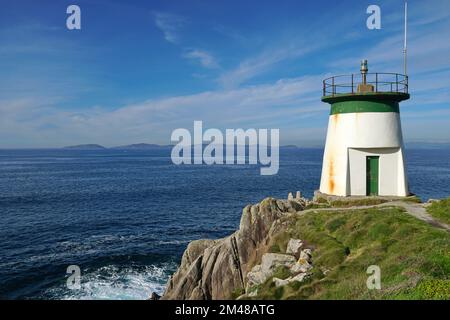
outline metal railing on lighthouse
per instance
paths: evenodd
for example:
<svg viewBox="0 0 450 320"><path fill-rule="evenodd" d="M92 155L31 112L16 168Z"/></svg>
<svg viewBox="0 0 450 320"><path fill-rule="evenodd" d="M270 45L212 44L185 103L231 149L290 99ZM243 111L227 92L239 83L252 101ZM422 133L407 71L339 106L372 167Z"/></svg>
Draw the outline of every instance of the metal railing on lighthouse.
<svg viewBox="0 0 450 320"><path fill-rule="evenodd" d="M323 80L323 97L333 96L341 94L362 94L358 89L358 85L365 84L373 87L373 92L380 93L408 93L408 76L403 74L393 73L359 73L361 74L340 75L331 77Z"/></svg>

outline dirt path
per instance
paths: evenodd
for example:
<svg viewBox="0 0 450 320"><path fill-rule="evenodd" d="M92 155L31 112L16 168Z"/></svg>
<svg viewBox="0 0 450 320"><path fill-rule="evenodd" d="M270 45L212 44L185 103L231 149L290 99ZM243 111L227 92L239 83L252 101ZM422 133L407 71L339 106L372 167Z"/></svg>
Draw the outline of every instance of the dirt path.
<svg viewBox="0 0 450 320"><path fill-rule="evenodd" d="M441 222L436 220L429 214L427 212L424 204L410 202L398 201L392 201L377 205L370 205L358 206L343 208L324 208L308 209L301 212L304 213L318 211L331 211L354 210L370 208L389 207L401 207L405 209L407 213L408 213L416 218L426 222L435 227L446 230L448 232L450 232L450 225Z"/></svg>

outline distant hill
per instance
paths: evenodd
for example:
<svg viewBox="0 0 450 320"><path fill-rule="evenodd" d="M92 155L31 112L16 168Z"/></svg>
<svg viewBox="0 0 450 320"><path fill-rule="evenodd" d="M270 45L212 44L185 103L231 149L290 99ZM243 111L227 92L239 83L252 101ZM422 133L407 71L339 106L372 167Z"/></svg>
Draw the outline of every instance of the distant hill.
<svg viewBox="0 0 450 320"><path fill-rule="evenodd" d="M126 145L111 147L112 148L107 148L98 144L85 144L62 147L65 149L88 150L101 150L105 149L126 150L142 150L157 149L170 148L174 145L161 145L157 144L139 143L134 144ZM279 148L288 149L295 149L299 148L295 145L284 145ZM209 145L207 144L203 144L203 148Z"/></svg>
<svg viewBox="0 0 450 320"><path fill-rule="evenodd" d="M172 146L166 145L151 144L143 143L139 143L137 144L133 144L121 146L113 147L113 149L136 149L140 150L145 149L154 149L167 148Z"/></svg>
<svg viewBox="0 0 450 320"><path fill-rule="evenodd" d="M448 142L426 142L416 141L412 141L410 142L405 142L405 147L408 149L450 149L450 143Z"/></svg>
<svg viewBox="0 0 450 320"><path fill-rule="evenodd" d="M65 149L82 150L101 150L106 149L106 148L100 145L96 144L80 144L82 145L67 146L63 148Z"/></svg>

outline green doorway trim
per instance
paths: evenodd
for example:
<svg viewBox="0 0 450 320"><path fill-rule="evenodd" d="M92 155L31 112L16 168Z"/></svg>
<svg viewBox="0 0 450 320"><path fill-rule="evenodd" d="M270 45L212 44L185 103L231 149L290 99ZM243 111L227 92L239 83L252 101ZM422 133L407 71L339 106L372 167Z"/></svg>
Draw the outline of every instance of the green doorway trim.
<svg viewBox="0 0 450 320"><path fill-rule="evenodd" d="M366 195L369 196L374 196L378 195L379 191L379 156L367 156L366 159Z"/></svg>

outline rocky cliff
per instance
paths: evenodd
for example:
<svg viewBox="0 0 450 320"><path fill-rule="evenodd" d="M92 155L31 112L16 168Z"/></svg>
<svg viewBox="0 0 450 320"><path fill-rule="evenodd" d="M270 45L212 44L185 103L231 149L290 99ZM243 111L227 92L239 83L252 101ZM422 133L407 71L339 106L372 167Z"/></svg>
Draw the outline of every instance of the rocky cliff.
<svg viewBox="0 0 450 320"><path fill-rule="evenodd" d="M261 203L245 207L240 222L239 230L225 238L217 240L198 240L189 244L184 254L179 268L169 281L163 299L366 299L450 299L450 230L445 223L433 219L447 219L450 211L450 200L438 201L428 207L411 199L385 199L372 197L336 199L317 196L311 202L298 196L294 198L291 194L287 200L265 199ZM381 269L381 289L374 290L368 286L369 272L374 265ZM422 209L421 214L417 214L418 209Z"/></svg>
<svg viewBox="0 0 450 320"><path fill-rule="evenodd" d="M252 270L267 252L270 240L282 227L281 217L303 210L307 204L307 200L298 195L295 199L291 195L288 200L278 200L271 198L264 199L261 203L246 206L243 210L239 230L227 237L219 240L198 240L190 243L183 255L180 267L174 275L169 280L163 299L229 299L246 292L253 283L249 283L248 273L252 271L250 281L262 282L278 265L288 265L292 267L296 260L292 254L292 259L274 256L267 256L264 264Z"/></svg>

